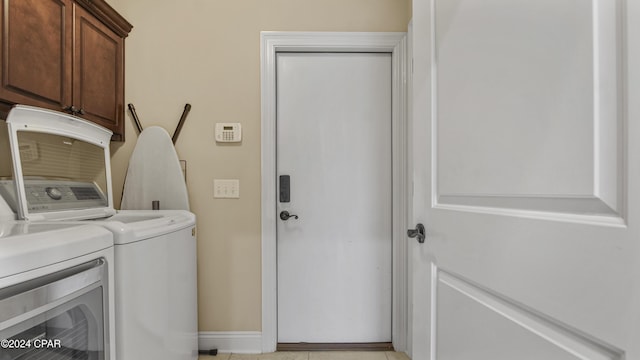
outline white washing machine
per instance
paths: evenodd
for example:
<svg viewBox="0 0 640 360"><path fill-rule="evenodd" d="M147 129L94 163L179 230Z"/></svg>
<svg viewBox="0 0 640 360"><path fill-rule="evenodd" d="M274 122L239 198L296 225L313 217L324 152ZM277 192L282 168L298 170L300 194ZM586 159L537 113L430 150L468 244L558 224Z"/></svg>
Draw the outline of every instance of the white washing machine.
<svg viewBox="0 0 640 360"><path fill-rule="evenodd" d="M108 220L98 220L94 222L103 226L114 234L116 279L116 301L117 346L118 360L138 359L185 360L197 359L197 294L195 216L188 211L136 211L132 210L119 212Z"/></svg>
<svg viewBox="0 0 640 360"><path fill-rule="evenodd" d="M0 360L63 359L89 359L116 360L114 317L113 266L113 236L108 230L97 226L56 224L34 224L26 222L2 221L0 225Z"/></svg>
<svg viewBox="0 0 640 360"><path fill-rule="evenodd" d="M111 132L91 123L65 114L32 107L16 106L10 112L7 121L13 160L14 181L0 180L0 192L7 200L9 206L19 218L34 222L51 222L69 224L92 224L107 230L113 235L115 264L116 351L118 360L152 359L157 360L197 360L197 292L195 215L186 211L158 211L134 210L115 212L112 201L109 145Z"/></svg>

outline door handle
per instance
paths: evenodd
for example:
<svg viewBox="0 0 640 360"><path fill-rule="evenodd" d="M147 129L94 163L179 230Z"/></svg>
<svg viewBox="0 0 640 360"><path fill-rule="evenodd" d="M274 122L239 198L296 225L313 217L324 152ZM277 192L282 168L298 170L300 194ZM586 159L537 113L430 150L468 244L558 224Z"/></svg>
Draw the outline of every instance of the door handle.
<svg viewBox="0 0 640 360"><path fill-rule="evenodd" d="M292 217L295 219L298 219L299 217L297 215L291 214L287 211L282 211L279 215L280 219L284 221L285 221Z"/></svg>
<svg viewBox="0 0 640 360"><path fill-rule="evenodd" d="M420 223L418 223L416 227L416 229L411 229L407 230L407 236L411 238L417 238L418 243L424 243L425 241L426 235L426 231L424 225Z"/></svg>

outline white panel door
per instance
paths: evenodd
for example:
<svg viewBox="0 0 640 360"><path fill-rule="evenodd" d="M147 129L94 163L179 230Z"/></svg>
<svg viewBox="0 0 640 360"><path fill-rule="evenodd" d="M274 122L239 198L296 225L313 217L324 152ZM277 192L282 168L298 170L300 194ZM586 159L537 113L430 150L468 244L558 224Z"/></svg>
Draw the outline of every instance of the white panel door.
<svg viewBox="0 0 640 360"><path fill-rule="evenodd" d="M288 175L290 179L290 202L278 201L278 212L287 211L299 218L279 219L277 229L278 316L278 343L314 343L391 342L391 250L392 246L391 159L391 55L360 53L278 53L277 58L277 171L279 176Z"/></svg>
<svg viewBox="0 0 640 360"><path fill-rule="evenodd" d="M424 245L412 240L413 282L413 358L434 360L467 359L640 359L640 122L639 86L640 2L621 0L413 0L414 59L413 97L414 220L425 224L427 231Z"/></svg>

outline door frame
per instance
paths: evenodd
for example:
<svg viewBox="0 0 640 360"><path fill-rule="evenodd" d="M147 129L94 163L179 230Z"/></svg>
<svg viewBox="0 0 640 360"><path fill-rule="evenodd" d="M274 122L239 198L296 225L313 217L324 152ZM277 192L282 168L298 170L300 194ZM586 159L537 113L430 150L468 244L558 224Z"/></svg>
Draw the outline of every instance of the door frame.
<svg viewBox="0 0 640 360"><path fill-rule="evenodd" d="M407 152L408 135L407 96L407 48L406 33L402 32L274 32L261 32L261 179L262 285L262 352L274 352L277 346L277 262L276 241L277 237L276 224L277 219L276 124L276 52L367 52L390 53L392 57L392 218L393 225L392 248L392 341L396 351L407 351L409 301L408 300L408 277L406 232L408 221L408 192L409 186Z"/></svg>

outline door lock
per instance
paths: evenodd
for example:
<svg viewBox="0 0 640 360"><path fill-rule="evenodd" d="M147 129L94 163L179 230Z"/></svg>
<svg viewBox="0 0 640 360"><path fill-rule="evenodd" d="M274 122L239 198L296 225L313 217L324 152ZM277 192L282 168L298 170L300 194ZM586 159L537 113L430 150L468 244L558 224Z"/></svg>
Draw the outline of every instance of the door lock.
<svg viewBox="0 0 640 360"><path fill-rule="evenodd" d="M417 238L418 243L424 243L425 241L426 235L426 231L424 225L420 223L418 223L416 227L416 229L411 229L407 230L407 236L411 238Z"/></svg>
<svg viewBox="0 0 640 360"><path fill-rule="evenodd" d="M297 215L291 214L287 211L282 211L279 215L280 219L284 221L285 221L292 217L295 219L298 219L299 217Z"/></svg>

